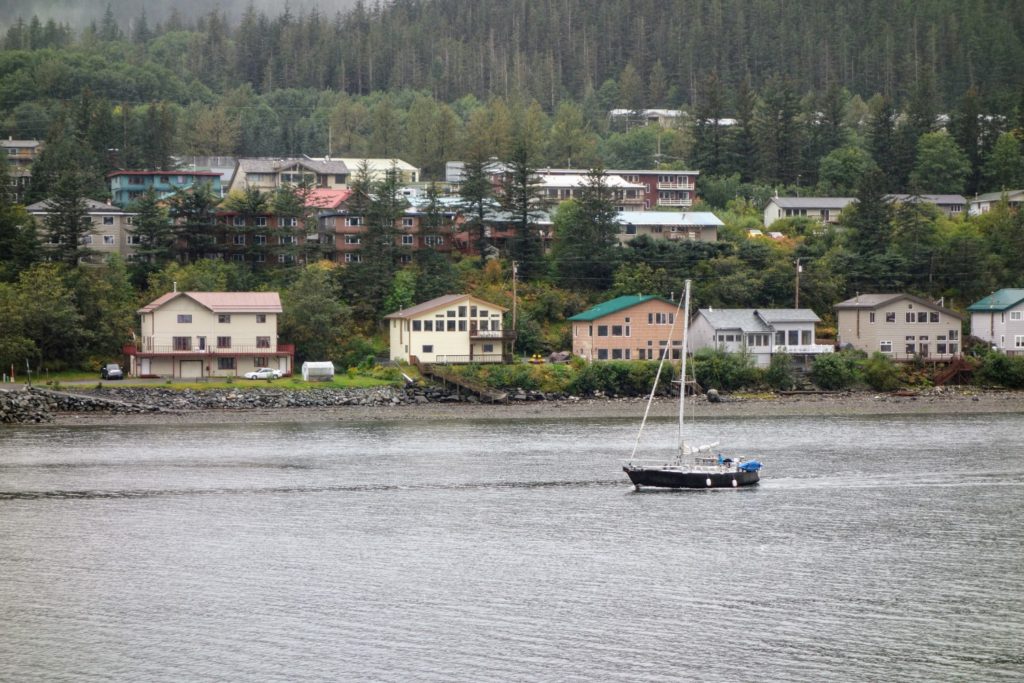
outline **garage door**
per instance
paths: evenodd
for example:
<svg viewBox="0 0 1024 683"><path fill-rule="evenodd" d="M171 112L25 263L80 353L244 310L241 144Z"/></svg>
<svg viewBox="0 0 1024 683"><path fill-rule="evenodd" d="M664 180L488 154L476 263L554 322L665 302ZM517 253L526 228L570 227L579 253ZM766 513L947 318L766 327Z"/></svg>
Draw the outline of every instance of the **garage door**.
<svg viewBox="0 0 1024 683"><path fill-rule="evenodd" d="M198 378L203 376L203 368L201 360L182 360L179 364L179 377L184 378Z"/></svg>

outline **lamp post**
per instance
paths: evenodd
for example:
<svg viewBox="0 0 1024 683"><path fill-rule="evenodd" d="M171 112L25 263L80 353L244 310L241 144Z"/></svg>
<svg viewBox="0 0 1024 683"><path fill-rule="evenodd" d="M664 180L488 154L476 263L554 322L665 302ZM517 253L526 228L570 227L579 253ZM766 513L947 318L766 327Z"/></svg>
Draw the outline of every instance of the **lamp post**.
<svg viewBox="0 0 1024 683"><path fill-rule="evenodd" d="M801 260L807 257L799 257L795 259L796 274L795 277L795 309L799 309L800 283L800 274L802 270Z"/></svg>

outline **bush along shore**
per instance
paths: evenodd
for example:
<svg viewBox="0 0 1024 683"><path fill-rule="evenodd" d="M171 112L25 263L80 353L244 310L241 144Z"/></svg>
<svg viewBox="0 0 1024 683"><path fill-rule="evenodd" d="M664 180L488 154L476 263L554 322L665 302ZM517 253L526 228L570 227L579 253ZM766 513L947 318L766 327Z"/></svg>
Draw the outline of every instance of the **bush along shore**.
<svg viewBox="0 0 1024 683"><path fill-rule="evenodd" d="M29 423L52 422L56 413L81 413L102 412L114 414L132 414L158 412L181 412L197 410L237 410L279 408L320 408L340 406L380 407L434 403L477 403L481 401L475 394L434 387L398 387L386 386L363 389L322 389L300 390L252 388L241 389L177 390L153 387L95 388L59 391L37 387L0 391L0 423ZM559 400L569 396L518 389L509 393L509 399L515 401Z"/></svg>

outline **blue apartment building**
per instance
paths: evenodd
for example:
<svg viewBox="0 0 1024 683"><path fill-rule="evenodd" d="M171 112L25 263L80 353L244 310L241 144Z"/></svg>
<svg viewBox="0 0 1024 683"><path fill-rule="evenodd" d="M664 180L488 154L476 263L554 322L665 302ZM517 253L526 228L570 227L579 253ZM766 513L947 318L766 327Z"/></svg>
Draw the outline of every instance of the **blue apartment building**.
<svg viewBox="0 0 1024 683"><path fill-rule="evenodd" d="M182 189L186 189L202 183L209 184L212 192L217 196L222 196L221 174L212 171L166 170L156 170L152 171L115 171L108 174L113 204L124 208L152 187L160 198L165 198Z"/></svg>

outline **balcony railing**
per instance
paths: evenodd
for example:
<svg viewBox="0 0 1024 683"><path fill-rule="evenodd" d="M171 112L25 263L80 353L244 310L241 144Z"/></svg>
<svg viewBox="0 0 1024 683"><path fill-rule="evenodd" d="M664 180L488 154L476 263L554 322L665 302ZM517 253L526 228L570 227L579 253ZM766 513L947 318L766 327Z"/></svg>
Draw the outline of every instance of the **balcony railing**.
<svg viewBox="0 0 1024 683"><path fill-rule="evenodd" d="M662 190L683 190L692 191L695 187L694 183L690 182L657 182L657 189Z"/></svg>
<svg viewBox="0 0 1024 683"><path fill-rule="evenodd" d="M283 344L264 346L259 346L254 344L234 345L227 347L208 346L201 350L196 345L191 345L185 348L171 344L153 344L147 340L133 349L132 355L182 355L205 356L258 355L271 355L292 354L295 346L291 344Z"/></svg>
<svg viewBox="0 0 1024 683"><path fill-rule="evenodd" d="M831 345L811 344L806 345L774 345L772 348L772 353L784 353L793 355L832 353L835 347Z"/></svg>
<svg viewBox="0 0 1024 683"><path fill-rule="evenodd" d="M657 201L657 205L662 206L682 206L687 207L692 205L692 199L665 199L659 198Z"/></svg>
<svg viewBox="0 0 1024 683"><path fill-rule="evenodd" d="M470 339L478 339L493 340L508 341L515 340L517 336L516 331L506 330L486 330L470 329Z"/></svg>
<svg viewBox="0 0 1024 683"><path fill-rule="evenodd" d="M502 363L511 361L511 357L498 353L493 353L489 354L459 355L450 354L436 356L433 363L440 365L447 365L477 363Z"/></svg>

